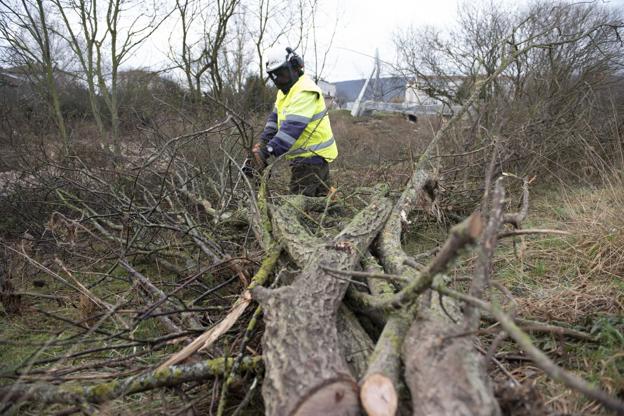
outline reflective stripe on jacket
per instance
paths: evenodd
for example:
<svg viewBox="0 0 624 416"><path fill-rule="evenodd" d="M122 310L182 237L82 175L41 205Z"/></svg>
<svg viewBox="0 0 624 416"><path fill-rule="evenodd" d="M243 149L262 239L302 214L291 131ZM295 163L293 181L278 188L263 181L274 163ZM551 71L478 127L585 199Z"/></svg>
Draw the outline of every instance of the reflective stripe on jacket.
<svg viewBox="0 0 624 416"><path fill-rule="evenodd" d="M268 117L264 128L261 134L260 139L265 145L273 138L277 131L277 110L275 107Z"/></svg>
<svg viewBox="0 0 624 416"><path fill-rule="evenodd" d="M277 111L277 123L278 131L269 142L268 146L273 149L273 154L278 156L288 151L286 159L305 158L320 156L328 162L332 162L339 155L333 135L322 92L318 86L306 75L302 75L286 95L278 91L275 107Z"/></svg>

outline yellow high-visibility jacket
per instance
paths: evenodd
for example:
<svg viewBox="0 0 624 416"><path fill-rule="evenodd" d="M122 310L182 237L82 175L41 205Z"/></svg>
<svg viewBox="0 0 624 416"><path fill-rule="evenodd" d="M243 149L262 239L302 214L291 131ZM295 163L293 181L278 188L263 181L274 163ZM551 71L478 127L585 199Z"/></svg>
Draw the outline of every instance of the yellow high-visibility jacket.
<svg viewBox="0 0 624 416"><path fill-rule="evenodd" d="M278 91L274 110L267 121L262 137L269 152L277 157L287 152L286 158L291 159L320 157L330 163L339 155L332 131L322 91L311 79L304 74L299 79L291 88L288 94Z"/></svg>

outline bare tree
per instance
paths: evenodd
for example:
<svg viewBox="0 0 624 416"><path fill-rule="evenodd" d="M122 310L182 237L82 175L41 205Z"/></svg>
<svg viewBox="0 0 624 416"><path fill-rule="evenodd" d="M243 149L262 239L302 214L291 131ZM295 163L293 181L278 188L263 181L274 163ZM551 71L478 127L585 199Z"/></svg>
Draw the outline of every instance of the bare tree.
<svg viewBox="0 0 624 416"><path fill-rule="evenodd" d="M106 31L104 35L108 35L108 48L107 52L102 41L96 42L96 63L98 83L100 91L111 114L111 137L116 154L120 152L119 133L119 124L118 77L120 66L160 25L165 19L159 15L156 3L151 3L140 2L140 6L143 12L137 16L124 16L122 13L133 5L131 0L111 0L106 10ZM105 59L110 59L110 77L104 70ZM125 27L124 23L129 24Z"/></svg>
<svg viewBox="0 0 624 416"><path fill-rule="evenodd" d="M100 3L95 0L80 0L74 1L52 0L58 12L62 17L67 33L66 38L73 52L77 56L83 76L87 84L93 114L100 132L104 132L104 124L102 120L102 113L97 101L98 96L102 97L110 115L110 140L117 154L120 150L120 131L118 79L120 68L145 40L153 34L169 14L160 12L155 2L139 2L135 0L116 0ZM130 11L136 8L141 9L138 14ZM74 26L75 21L79 22Z"/></svg>
<svg viewBox="0 0 624 416"><path fill-rule="evenodd" d="M249 33L246 28L246 24L247 16L244 8L239 8L240 11L233 17L232 28L229 35L229 39L223 47L221 52L223 80L226 88L234 92L238 93L242 91L253 60L253 53L250 53L251 48L249 40Z"/></svg>
<svg viewBox="0 0 624 416"><path fill-rule="evenodd" d="M308 17L309 21L308 25L309 29L304 39L304 51L308 57L306 66L310 73L314 73L313 78L316 83L322 78L327 64L328 55L331 49L337 31L339 18L336 16L329 27L330 17L321 12L325 9L324 4L319 4L319 0L302 0L302 6L304 3L309 12Z"/></svg>
<svg viewBox="0 0 624 416"><path fill-rule="evenodd" d="M49 14L42 0L22 0L16 1L0 0L0 35L5 44L3 48L3 59L7 60L12 66L21 67L22 75L27 76L35 87L42 93L58 128L59 133L66 149L69 145L69 136L60 103L57 79L62 69L59 65L54 45L55 41Z"/></svg>
<svg viewBox="0 0 624 416"><path fill-rule="evenodd" d="M257 2L248 4L245 7L253 17L253 21L258 25L249 25L249 30L250 36L253 40L255 50L257 55L258 72L262 77L265 71L263 55L265 49L274 45L289 29L288 20L292 13L292 9L289 5L289 0L279 0L275 1L269 0L258 0Z"/></svg>
<svg viewBox="0 0 624 416"><path fill-rule="evenodd" d="M86 84L89 97L89 102L94 120L101 137L105 137L106 131L98 97L98 84L96 54L96 50L100 34L100 24L96 0L81 0L73 1L51 0L65 25L67 43L77 58L80 69L79 76ZM77 17L79 24L78 28L75 28L72 19Z"/></svg>
<svg viewBox="0 0 624 416"><path fill-rule="evenodd" d="M608 90L622 62L622 44L620 35L623 25L621 16L597 4L537 3L516 12L506 11L492 2L483 6L463 5L456 29L446 33L429 29L420 31L408 29L394 36L399 58L398 71L414 82L415 87L429 96L447 103L465 104L472 90L481 80L489 78L504 64L505 68L485 88L481 87L478 98L469 114L472 119L472 134L464 135L459 150L464 151L491 144L489 137L499 137L506 151L499 162L513 161L519 169L526 169L537 163L567 159L570 163L578 159L578 150L584 147L579 135L586 123L593 124L600 116L596 94Z"/></svg>
<svg viewBox="0 0 624 416"><path fill-rule="evenodd" d="M189 90L195 102L201 102L204 91L210 91L216 99L220 99L223 91L222 62L222 51L228 39L228 31L230 22L236 11L240 0L218 0L205 6L198 2L191 0L176 0L175 13L178 15L182 33L180 51L172 47L171 58L175 66L182 70Z"/></svg>
<svg viewBox="0 0 624 416"><path fill-rule="evenodd" d="M466 94L477 78L490 76L501 62L504 51L504 42L510 23L510 12L504 10L493 2L489 2L486 6L477 6L466 2L461 7L456 28L448 33L444 33L432 27L418 28L410 27L395 34L394 40L400 59L396 69L407 78L414 81L415 87L426 92L431 97L449 104L460 104L467 98Z"/></svg>

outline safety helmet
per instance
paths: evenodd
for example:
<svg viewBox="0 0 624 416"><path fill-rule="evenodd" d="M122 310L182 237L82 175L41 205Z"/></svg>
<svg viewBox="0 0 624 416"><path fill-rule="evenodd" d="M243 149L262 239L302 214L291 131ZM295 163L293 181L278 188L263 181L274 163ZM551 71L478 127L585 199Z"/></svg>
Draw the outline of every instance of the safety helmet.
<svg viewBox="0 0 624 416"><path fill-rule="evenodd" d="M304 66L304 62L302 58L295 53L293 49L287 46L280 45L272 48L266 53L266 59L265 68L267 73L273 72L282 67L288 66L296 72L302 71Z"/></svg>

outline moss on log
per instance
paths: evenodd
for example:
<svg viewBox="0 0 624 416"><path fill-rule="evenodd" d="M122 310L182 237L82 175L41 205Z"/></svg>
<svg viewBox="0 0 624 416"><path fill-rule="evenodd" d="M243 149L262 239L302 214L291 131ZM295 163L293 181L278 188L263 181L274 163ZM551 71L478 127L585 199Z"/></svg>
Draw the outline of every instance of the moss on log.
<svg viewBox="0 0 624 416"><path fill-rule="evenodd" d="M157 388L175 386L185 382L194 381L200 381L213 376L225 374L227 368L232 366L234 359L221 357L196 363L192 365L183 365L154 370L148 373L89 386L79 385L69 383L58 386L47 384L16 384L0 390L0 396L5 401L22 401L26 400L47 403L79 404L84 403L100 403ZM262 367L262 357L244 357L239 368L242 371L249 371L258 372Z"/></svg>

